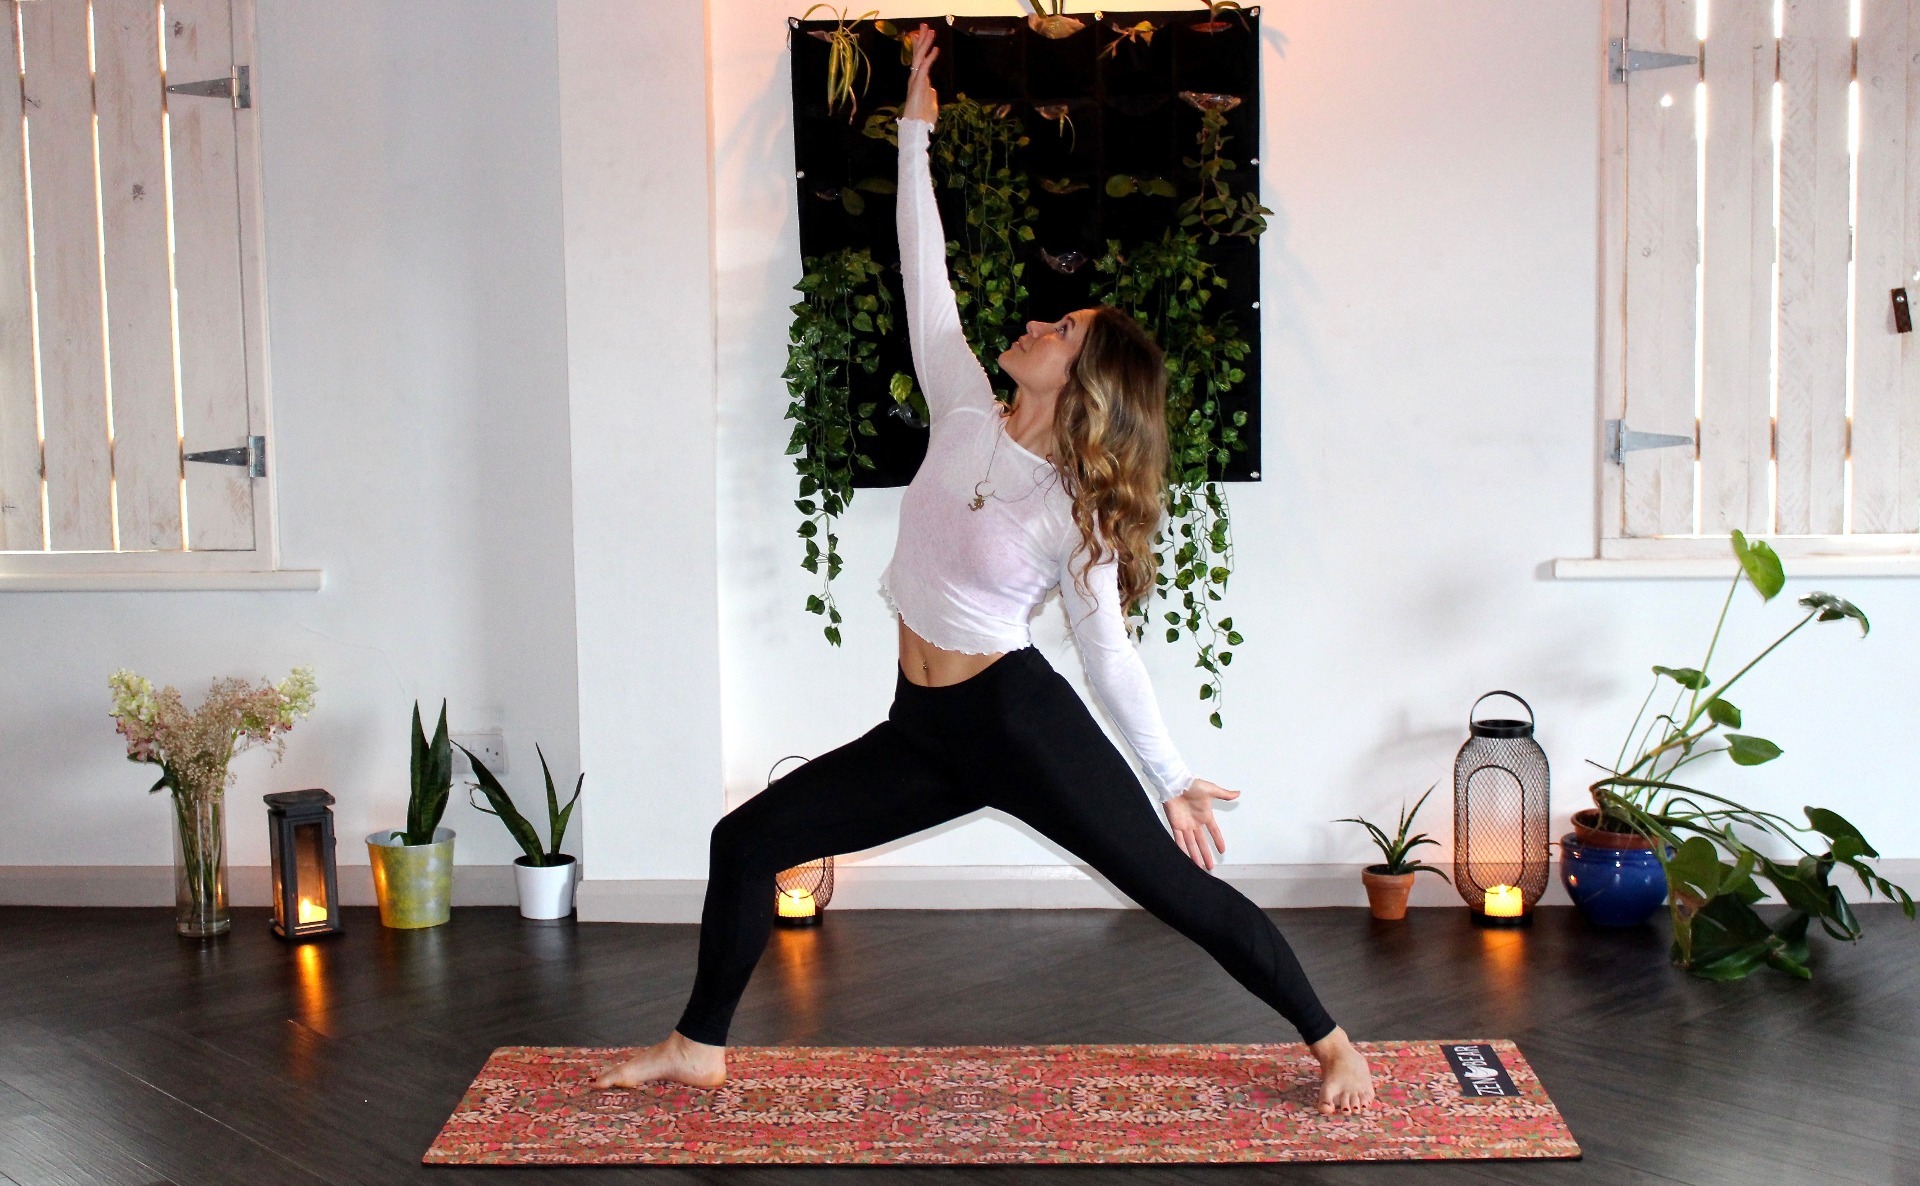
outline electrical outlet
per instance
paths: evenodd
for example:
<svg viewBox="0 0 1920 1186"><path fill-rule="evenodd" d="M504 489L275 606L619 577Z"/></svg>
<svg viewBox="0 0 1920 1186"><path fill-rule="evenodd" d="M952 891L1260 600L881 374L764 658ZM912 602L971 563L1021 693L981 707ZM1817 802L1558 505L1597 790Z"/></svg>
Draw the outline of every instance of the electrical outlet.
<svg viewBox="0 0 1920 1186"><path fill-rule="evenodd" d="M450 734L451 742L470 750L495 776L504 775L508 769L508 760L503 729L467 733ZM471 766L465 755L456 749L454 753L456 773L472 774Z"/></svg>

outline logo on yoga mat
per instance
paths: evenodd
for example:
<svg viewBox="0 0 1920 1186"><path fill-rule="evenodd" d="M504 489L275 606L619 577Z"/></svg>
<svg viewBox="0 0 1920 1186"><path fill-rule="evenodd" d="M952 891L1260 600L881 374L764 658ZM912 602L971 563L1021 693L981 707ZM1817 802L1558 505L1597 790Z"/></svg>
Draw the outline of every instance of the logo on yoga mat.
<svg viewBox="0 0 1920 1186"><path fill-rule="evenodd" d="M1444 1045L1444 1051L1464 1095L1470 1098L1516 1098L1520 1094L1491 1045L1481 1044Z"/></svg>

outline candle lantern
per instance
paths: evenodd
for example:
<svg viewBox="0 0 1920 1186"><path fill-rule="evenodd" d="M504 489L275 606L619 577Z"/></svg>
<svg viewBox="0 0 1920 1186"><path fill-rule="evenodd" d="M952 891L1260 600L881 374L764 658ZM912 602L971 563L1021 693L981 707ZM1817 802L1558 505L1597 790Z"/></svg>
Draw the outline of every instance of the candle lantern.
<svg viewBox="0 0 1920 1186"><path fill-rule="evenodd" d="M320 788L264 795L269 811L271 874L274 913L272 927L275 935L287 941L338 934L342 931L338 898L334 822L330 809L335 797Z"/></svg>
<svg viewBox="0 0 1920 1186"><path fill-rule="evenodd" d="M783 871L776 876L776 922L782 925L795 927L818 926L821 920L822 912L831 899L834 883L834 859L830 856Z"/></svg>
<svg viewBox="0 0 1920 1186"><path fill-rule="evenodd" d="M1522 925L1529 921L1532 909L1544 893L1548 879L1549 771L1546 755L1534 738L1534 714L1525 700L1511 692L1497 691L1482 695L1470 711L1470 736L1457 755L1454 770L1454 883L1478 922L1488 925ZM1494 696L1506 696L1525 707L1528 719L1477 718L1478 704Z"/></svg>

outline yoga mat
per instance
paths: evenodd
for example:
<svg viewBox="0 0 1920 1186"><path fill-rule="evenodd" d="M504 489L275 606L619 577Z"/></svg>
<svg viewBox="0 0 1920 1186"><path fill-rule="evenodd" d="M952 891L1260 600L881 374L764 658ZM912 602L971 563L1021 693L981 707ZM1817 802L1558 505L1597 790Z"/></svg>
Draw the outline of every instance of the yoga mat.
<svg viewBox="0 0 1920 1186"><path fill-rule="evenodd" d="M1372 1112L1323 1117L1316 1109L1319 1068L1302 1045L1080 1045L913 1047L731 1047L728 1082L713 1090L664 1083L595 1093L586 1084L591 1072L630 1053L618 1048L503 1047L494 1052L425 1156L426 1164L993 1164L1284 1162L1577 1158L1580 1149L1526 1061L1510 1041L1359 1043L1373 1068L1378 1099Z"/></svg>

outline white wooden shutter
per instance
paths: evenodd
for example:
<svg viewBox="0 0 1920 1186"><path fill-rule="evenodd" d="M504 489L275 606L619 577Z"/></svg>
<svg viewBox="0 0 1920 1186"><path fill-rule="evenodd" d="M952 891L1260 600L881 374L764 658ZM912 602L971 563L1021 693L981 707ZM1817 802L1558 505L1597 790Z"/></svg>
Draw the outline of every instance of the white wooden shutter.
<svg viewBox="0 0 1920 1186"><path fill-rule="evenodd" d="M1863 10L1858 63L1860 125L1855 242L1854 406L1852 424L1852 530L1857 533L1911 533L1920 531L1920 392L1920 348L1912 334L1896 334L1888 292L1907 285L1917 297L1920 292L1920 142L1920 4L1868 3Z"/></svg>
<svg viewBox="0 0 1920 1186"><path fill-rule="evenodd" d="M260 518L250 466L186 460L188 454L246 448L260 434L258 310L248 308L243 245L250 188L240 163L239 104L232 95L180 93L177 86L236 78L234 0L19 0L0 6L19 79L0 104L0 357L0 548L12 552L252 551Z"/></svg>
<svg viewBox="0 0 1920 1186"><path fill-rule="evenodd" d="M1610 203L1623 211L1608 222L1611 301L1605 313L1607 406L1629 432L1683 435L1695 444L1625 453L1604 486L1617 506L1604 520L1602 556L1719 555L1729 529L1783 538L1788 552L1915 551L1920 543L1920 334L1896 332L1890 291L1904 287L1920 302L1920 0L1859 0L1857 35L1846 0L1712 0L1710 11L1690 0L1619 0L1609 29L1627 49L1696 56L1698 64L1628 71L1608 104Z"/></svg>

